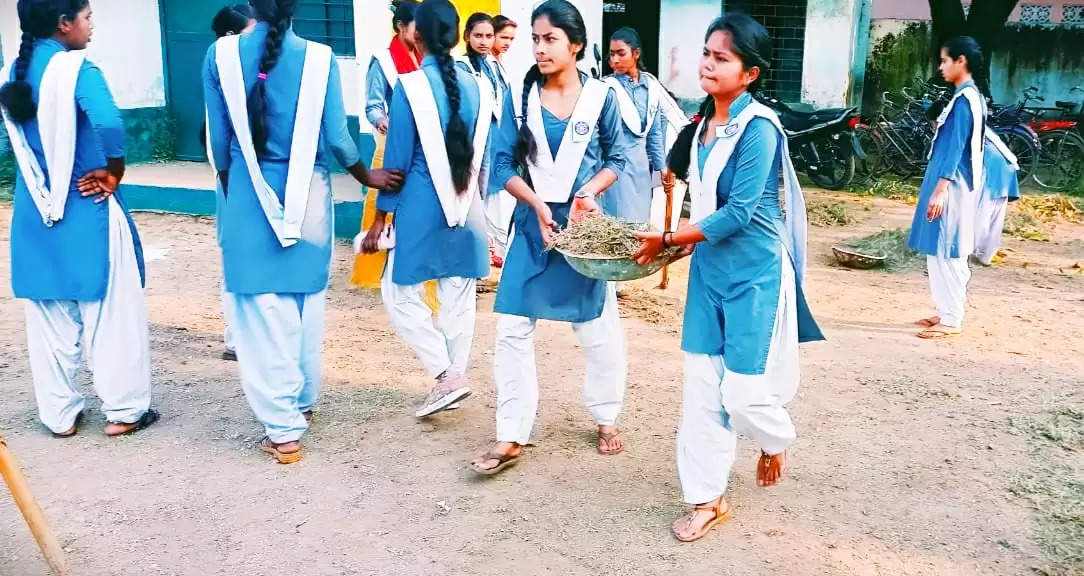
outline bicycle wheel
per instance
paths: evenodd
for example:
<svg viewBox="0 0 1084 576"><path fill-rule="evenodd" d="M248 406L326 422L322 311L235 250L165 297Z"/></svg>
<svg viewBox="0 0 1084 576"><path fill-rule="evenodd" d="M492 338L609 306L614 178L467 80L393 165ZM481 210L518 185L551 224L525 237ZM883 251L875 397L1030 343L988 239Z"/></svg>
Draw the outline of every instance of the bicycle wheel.
<svg viewBox="0 0 1084 576"><path fill-rule="evenodd" d="M874 129L866 125L860 125L854 130L865 155L864 159L856 159L855 175L859 180L864 181L879 178L886 170L884 158L884 151L880 136Z"/></svg>
<svg viewBox="0 0 1084 576"><path fill-rule="evenodd" d="M1012 125L994 128L994 130L1010 150L1016 155L1019 167L1018 177L1021 181L1026 179L1035 171L1040 160L1041 143L1038 147L1033 138L1015 127Z"/></svg>
<svg viewBox="0 0 1084 576"><path fill-rule="evenodd" d="M1084 172L1084 139L1074 131L1068 130L1054 130L1040 134L1040 142L1041 146L1038 165L1032 174L1032 178L1040 187L1051 190L1065 190L1078 182Z"/></svg>

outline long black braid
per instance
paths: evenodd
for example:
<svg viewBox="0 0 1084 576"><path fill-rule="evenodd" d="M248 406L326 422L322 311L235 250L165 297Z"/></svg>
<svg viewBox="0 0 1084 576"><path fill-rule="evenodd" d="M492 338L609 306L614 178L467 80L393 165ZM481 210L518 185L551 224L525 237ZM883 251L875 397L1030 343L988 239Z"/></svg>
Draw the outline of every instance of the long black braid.
<svg viewBox="0 0 1084 576"><path fill-rule="evenodd" d="M450 56L450 49L459 42L459 16L454 7L446 0L428 0L418 6L415 16L415 25L425 45L426 51L436 59L442 75L443 82L448 99L450 111L449 121L445 136L445 143L454 184L457 192L463 193L467 190L472 174L474 151L473 143L469 137L466 125L460 116L461 96L454 59Z"/></svg>
<svg viewBox="0 0 1084 576"><path fill-rule="evenodd" d="M32 88L26 79L35 40L52 36L57 30L59 19L75 20L77 16L88 4L88 0L19 0L17 10L22 32L19 53L14 65L14 78L0 87L0 103L14 122L23 123L31 120L36 117L37 108L33 98Z"/></svg>
<svg viewBox="0 0 1084 576"><path fill-rule="evenodd" d="M283 43L296 7L297 0L252 0L252 4L259 19L268 23L268 30L259 66L259 76L247 100L250 129L257 156L261 156L266 153L269 130L267 120L268 108L267 104L266 79L276 66L281 55Z"/></svg>

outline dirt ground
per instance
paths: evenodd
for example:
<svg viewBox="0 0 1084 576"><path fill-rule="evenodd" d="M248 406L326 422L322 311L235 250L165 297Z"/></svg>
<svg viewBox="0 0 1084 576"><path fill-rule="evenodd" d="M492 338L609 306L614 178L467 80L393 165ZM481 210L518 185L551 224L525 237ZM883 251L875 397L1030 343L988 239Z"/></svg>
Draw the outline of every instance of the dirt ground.
<svg viewBox="0 0 1084 576"><path fill-rule="evenodd" d="M55 440L38 423L25 351L22 303L10 298L8 244L9 205L0 209L0 425L79 575L441 575L464 574L921 575L1028 574L1049 563L1037 539L1044 523L1028 503L1011 490L1015 479L1051 459L1067 464L1071 478L1084 479L1082 451L1050 452L1012 426L1013 418L1041 419L1053 406L1084 406L1084 275L1061 268L1084 260L1084 226L1060 224L1047 244L1006 239L1006 262L973 275L964 337L939 343L918 340L911 322L933 312L922 270L899 274L851 271L831 265L830 245L883 228L907 227L912 208L891 200L842 199L859 221L845 228L812 228L806 293L829 341L803 346L803 383L792 410L800 431L785 482L772 490L755 487L755 447L743 439L730 493L737 515L703 541L683 546L670 537L669 524L683 510L673 460L681 397L680 309L687 268L677 265L667 292L652 291L655 278L640 283L625 319L631 368L623 426L629 448L616 458L595 455L592 424L581 402L582 359L568 326L542 324L538 360L543 389L535 446L519 466L494 479L477 479L466 465L493 437L495 396L491 372L495 320L492 294L482 295L470 375L476 394L460 410L420 423L410 413L428 387L419 364L389 328L377 295L347 287L349 247L338 246L328 308L324 392L301 465L277 466L256 448L261 432L241 393L236 364L221 361L220 263L211 220L144 213L136 217L149 256L147 297L150 311L155 405L164 415L158 426L130 438L106 439L87 375L81 380L91 399L89 417L77 438ZM14 505L0 492L0 576L42 576L47 571ZM813 191L811 198L841 198Z"/></svg>

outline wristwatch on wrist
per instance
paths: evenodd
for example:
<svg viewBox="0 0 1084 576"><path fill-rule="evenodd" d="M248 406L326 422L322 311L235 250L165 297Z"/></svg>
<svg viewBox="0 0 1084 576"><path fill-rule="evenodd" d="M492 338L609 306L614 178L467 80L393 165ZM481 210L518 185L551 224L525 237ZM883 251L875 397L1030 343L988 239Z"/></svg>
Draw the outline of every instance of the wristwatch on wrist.
<svg viewBox="0 0 1084 576"><path fill-rule="evenodd" d="M582 188L576 192L574 196L577 198L594 198L595 194L586 190Z"/></svg>

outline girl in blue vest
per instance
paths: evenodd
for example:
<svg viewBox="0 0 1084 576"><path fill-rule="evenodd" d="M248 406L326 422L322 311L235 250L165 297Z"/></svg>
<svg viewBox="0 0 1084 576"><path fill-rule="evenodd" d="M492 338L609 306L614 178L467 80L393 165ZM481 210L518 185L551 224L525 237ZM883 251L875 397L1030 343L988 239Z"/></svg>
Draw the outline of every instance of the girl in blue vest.
<svg viewBox="0 0 1084 576"><path fill-rule="evenodd" d="M797 435L786 406L794 397L800 380L798 342L823 339L804 300L801 283L805 265L805 204L788 153L785 136L776 114L752 98L770 61L771 41L765 28L747 15L735 13L716 20L708 29L699 71L701 88L709 95L701 108L702 122L683 128L670 156L669 169L689 183L692 203L691 223L674 232L640 234L643 243L635 256L643 264L655 258L665 247L680 247L692 257L682 339L685 356L685 381L677 460L684 501L694 508L673 523L673 534L681 541L698 540L733 513L724 496L735 457L738 433L755 440L761 451L756 473L758 486L776 485L784 473L786 450ZM780 175L784 184L786 215L781 208Z"/></svg>
<svg viewBox="0 0 1084 576"><path fill-rule="evenodd" d="M415 42L423 55L421 70L401 76L392 98L385 166L407 174L401 192L382 190L378 198L376 220L363 242L363 251L374 252L379 249L387 214L394 214L395 243L382 278L382 299L392 325L421 360L431 380L431 390L415 416L425 417L450 408L471 393L466 374L476 321L476 279L488 276L489 269L482 196L488 176L487 146L494 105L489 85L480 86L470 72L458 68L449 52L459 41L459 17L454 7L445 0L428 0L415 11L417 35ZM436 319L424 300L424 282L436 280L440 313Z"/></svg>
<svg viewBox="0 0 1084 576"><path fill-rule="evenodd" d="M73 436L86 402L73 381L83 355L83 345L107 422L104 433L114 437L152 424L159 416L150 407L150 373L148 327L143 289L144 269L138 233L121 200L115 193L125 170L125 129L101 70L86 59L84 51L92 35L91 9L87 0L21 0L17 5L22 37L19 54L4 77L9 80L0 90L0 105L18 166L11 231L11 269L14 297L26 300L26 329L30 364L41 421L57 436Z"/></svg>
<svg viewBox="0 0 1084 576"><path fill-rule="evenodd" d="M500 147L496 154L497 181L518 200L514 215L514 234L498 290L495 309L499 314L494 369L497 391L497 442L471 465L480 474L493 475L518 461L535 425L539 390L535 358L534 336L537 319L570 322L585 353L587 368L583 395L598 428L598 452L608 455L620 452L624 447L616 422L622 407L627 369L624 336L618 315L616 295L612 285L584 277L573 270L559 253L546 251L555 230L570 221L599 211L595 198L613 184L625 166L629 143L622 128L614 94L606 84L587 77L576 68L586 45L586 29L580 12L566 0L548 0L533 10L532 21L536 65L524 77L523 122L517 134L514 122L502 123ZM511 118L514 113L506 100L504 118Z"/></svg>
<svg viewBox="0 0 1084 576"><path fill-rule="evenodd" d="M968 260L975 246L975 219L983 175L985 116L985 102L973 79L971 69L982 70L983 57L977 41L969 37L958 37L948 41L942 48L940 70L944 79L956 87L955 94L938 119L930 160L920 190L908 243L911 248L926 255L930 286L938 315L917 321L924 329L917 336L926 339L938 339L960 335L966 304L966 289L971 275Z"/></svg>
<svg viewBox="0 0 1084 576"><path fill-rule="evenodd" d="M625 27L619 29L610 37L609 62L614 74L605 79L615 89L624 128L629 136L636 144L631 150L625 169L619 176L617 181L602 197L601 205L604 212L622 220L645 223L650 219L653 182L653 174L663 171L665 151L664 135L666 130L665 117L660 112L659 103L664 89L655 77L642 70L640 37L634 29Z"/></svg>
<svg viewBox="0 0 1084 576"><path fill-rule="evenodd" d="M495 134L503 122L504 101L512 98L511 88L505 76L503 68L495 56L493 49L495 41L495 22L485 13L474 13L468 19L465 27L466 43L466 55L458 61L459 65L479 79L479 84L490 90L495 102L492 130ZM501 188L496 171L492 169L484 201L491 263L494 267L501 268L507 251L511 214L515 201L508 192ZM491 147L491 164L496 148ZM510 118L509 122L515 122L515 118Z"/></svg>
<svg viewBox="0 0 1084 576"><path fill-rule="evenodd" d="M401 174L367 170L348 131L338 68L329 47L299 38L290 27L297 0L253 0L258 23L250 33L222 38L208 50L203 74L212 152L225 202L221 214L221 242L226 288L233 295L237 348L242 386L253 411L266 430L260 447L284 464L301 460L300 438L307 429L319 391L325 300L332 249L332 202L329 173L331 155L364 185L391 189L401 184Z"/></svg>

